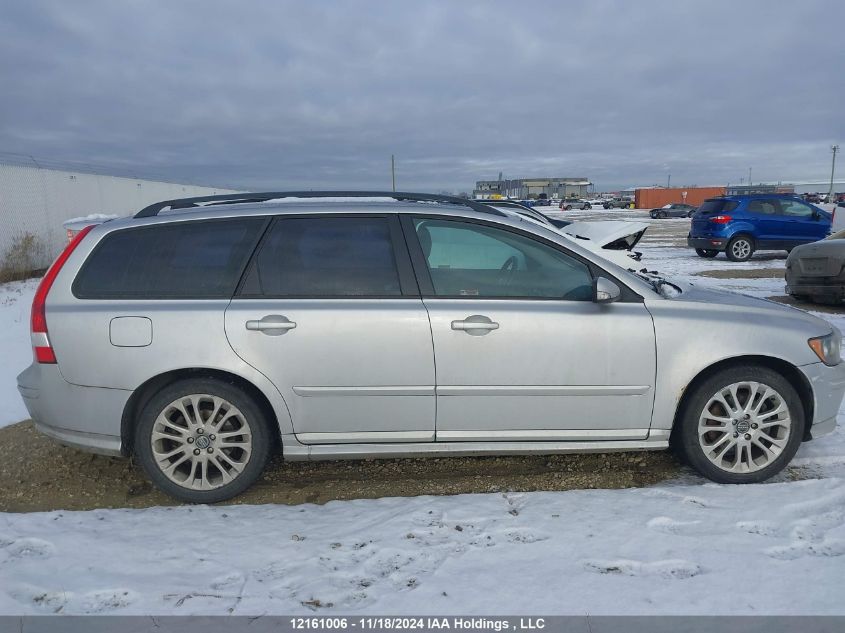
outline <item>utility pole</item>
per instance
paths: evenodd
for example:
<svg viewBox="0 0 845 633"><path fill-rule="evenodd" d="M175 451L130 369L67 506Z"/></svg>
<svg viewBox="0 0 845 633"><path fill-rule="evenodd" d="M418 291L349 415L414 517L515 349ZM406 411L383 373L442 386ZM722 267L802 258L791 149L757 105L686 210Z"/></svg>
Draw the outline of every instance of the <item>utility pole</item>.
<svg viewBox="0 0 845 633"><path fill-rule="evenodd" d="M835 167L836 155L840 148L838 144L836 144L831 146L832 154L832 164L831 173L830 186L828 194L828 202L831 202L834 191L834 179Z"/></svg>
<svg viewBox="0 0 845 633"><path fill-rule="evenodd" d="M748 182L749 190L749 194L752 182L752 175L751 177L752 172L752 168L750 166L749 169Z"/></svg>
<svg viewBox="0 0 845 633"><path fill-rule="evenodd" d="M396 192L395 177L395 163L394 156L395 155L391 154L391 169L392 187L392 191Z"/></svg>
<svg viewBox="0 0 845 633"><path fill-rule="evenodd" d="M668 174L667 181L667 189L670 188L671 182L671 174Z"/></svg>

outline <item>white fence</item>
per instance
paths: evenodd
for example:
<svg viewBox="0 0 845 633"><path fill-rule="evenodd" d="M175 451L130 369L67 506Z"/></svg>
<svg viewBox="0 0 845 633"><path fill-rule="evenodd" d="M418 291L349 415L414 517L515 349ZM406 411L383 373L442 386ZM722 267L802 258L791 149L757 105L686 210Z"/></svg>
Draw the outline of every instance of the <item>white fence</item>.
<svg viewBox="0 0 845 633"><path fill-rule="evenodd" d="M176 198L230 193L234 190L204 187L96 174L0 163L0 260L16 240L27 234L34 235L41 247L37 267L47 267L66 242L66 234L62 224L65 220L92 214L129 215L154 202Z"/></svg>

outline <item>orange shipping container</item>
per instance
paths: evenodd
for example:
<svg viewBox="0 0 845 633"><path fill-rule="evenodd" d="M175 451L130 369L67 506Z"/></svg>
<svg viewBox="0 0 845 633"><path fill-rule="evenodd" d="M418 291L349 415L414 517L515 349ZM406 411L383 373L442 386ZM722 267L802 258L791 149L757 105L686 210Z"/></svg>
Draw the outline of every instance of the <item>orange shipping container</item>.
<svg viewBox="0 0 845 633"><path fill-rule="evenodd" d="M726 187L681 187L677 188L635 189L635 206L639 209L649 209L658 208L673 203L685 203L698 207L708 198L725 195Z"/></svg>

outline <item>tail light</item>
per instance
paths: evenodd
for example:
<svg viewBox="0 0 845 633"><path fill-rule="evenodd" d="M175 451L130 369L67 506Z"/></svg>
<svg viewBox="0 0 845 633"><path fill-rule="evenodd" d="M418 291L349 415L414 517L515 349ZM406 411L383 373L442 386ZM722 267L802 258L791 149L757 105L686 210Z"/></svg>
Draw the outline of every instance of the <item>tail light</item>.
<svg viewBox="0 0 845 633"><path fill-rule="evenodd" d="M55 364L57 360L49 339L46 318L46 300L49 292L56 278L69 257L78 245L95 225L89 225L78 232L50 267L38 286L33 301L31 315L31 338L35 361L44 364Z"/></svg>
<svg viewBox="0 0 845 633"><path fill-rule="evenodd" d="M710 222L718 224L726 224L732 221L732 216L728 215L717 215L709 219Z"/></svg>

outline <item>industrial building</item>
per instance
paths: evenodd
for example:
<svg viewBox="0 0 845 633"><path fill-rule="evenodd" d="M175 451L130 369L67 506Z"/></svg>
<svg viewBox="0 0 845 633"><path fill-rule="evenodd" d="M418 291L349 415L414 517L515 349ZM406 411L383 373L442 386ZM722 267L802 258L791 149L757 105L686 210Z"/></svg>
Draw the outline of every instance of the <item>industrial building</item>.
<svg viewBox="0 0 845 633"><path fill-rule="evenodd" d="M481 199L509 198L514 199L535 199L543 197L551 198L575 198L587 196L592 183L586 178L537 178L503 179L488 181L477 181L473 194L474 198Z"/></svg>

